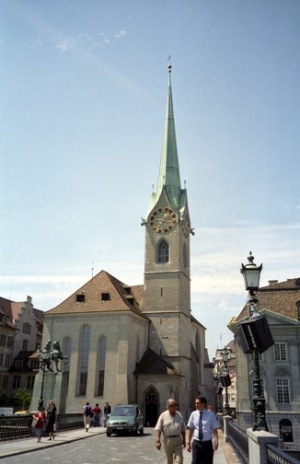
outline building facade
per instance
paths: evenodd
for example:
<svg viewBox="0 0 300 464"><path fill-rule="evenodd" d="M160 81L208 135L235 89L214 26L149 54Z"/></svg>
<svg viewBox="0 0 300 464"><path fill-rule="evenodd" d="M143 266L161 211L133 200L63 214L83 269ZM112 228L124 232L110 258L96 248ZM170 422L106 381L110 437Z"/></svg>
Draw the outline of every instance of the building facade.
<svg viewBox="0 0 300 464"><path fill-rule="evenodd" d="M215 408L218 413L225 413L225 405L228 404L229 408L229 413L234 419L236 415L236 397L237 389L236 364L235 343L232 339L225 347L228 354L228 361L224 363L222 352L223 353L224 349L217 349L213 362L214 367L213 371L216 384L216 397ZM226 390L226 381L222 381L222 375L228 375L230 379L230 385L227 386L227 393Z"/></svg>
<svg viewBox="0 0 300 464"><path fill-rule="evenodd" d="M64 352L69 359L62 372L56 379L60 387L53 386L52 391L60 411L73 412L81 411L84 401L103 403L107 401L113 406L122 402L137 402L143 411L145 424L153 425L161 411L165 409L166 402L169 397L175 398L183 415L187 417L193 407L194 395L201 393L213 399L214 393L212 369L205 346L205 327L191 315L190 278L190 239L193 233L189 211L186 189L181 188L172 97L171 76L170 66L167 105L163 143L157 189L152 195L146 216L142 221L145 231L145 259L144 285L131 286L120 281L103 270L62 303L45 314L43 345L49 340L60 340ZM35 387L35 397L38 397L41 384L38 380ZM46 382L55 384L50 373Z"/></svg>
<svg viewBox="0 0 300 464"><path fill-rule="evenodd" d="M266 403L266 421L270 432L280 436L283 440L286 447L299 446L300 442L300 278L295 278L282 282L270 281L268 286L260 288L257 294L258 300L258 312L266 317L275 344L260 354L260 370ZM243 428L252 427L252 412L251 408L253 371L254 366L252 354L244 354L239 336L239 325L248 318L248 309L246 306L238 317L232 319L228 327L235 333L237 374L237 399L236 412L239 425Z"/></svg>
<svg viewBox="0 0 300 464"><path fill-rule="evenodd" d="M0 404L9 401L13 394L19 389L26 389L30 395L33 391L35 377L39 369L38 355L37 351L42 339L44 312L33 307L31 296L28 296L26 301L22 302L15 302L4 298L0 298Z"/></svg>

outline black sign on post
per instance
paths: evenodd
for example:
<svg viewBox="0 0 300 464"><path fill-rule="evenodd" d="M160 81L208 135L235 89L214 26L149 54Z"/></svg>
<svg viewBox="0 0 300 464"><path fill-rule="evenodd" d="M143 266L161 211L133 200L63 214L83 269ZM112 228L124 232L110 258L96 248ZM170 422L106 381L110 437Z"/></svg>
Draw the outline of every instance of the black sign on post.
<svg viewBox="0 0 300 464"><path fill-rule="evenodd" d="M221 374L220 376L220 380L222 387L229 387L231 384L231 380L229 374L225 373L227 374Z"/></svg>
<svg viewBox="0 0 300 464"><path fill-rule="evenodd" d="M265 351L274 344L274 341L267 320L265 316L259 316L254 318L250 318L240 324L239 332L238 332L241 343L244 353L250 353L255 351L259 351L261 353Z"/></svg>

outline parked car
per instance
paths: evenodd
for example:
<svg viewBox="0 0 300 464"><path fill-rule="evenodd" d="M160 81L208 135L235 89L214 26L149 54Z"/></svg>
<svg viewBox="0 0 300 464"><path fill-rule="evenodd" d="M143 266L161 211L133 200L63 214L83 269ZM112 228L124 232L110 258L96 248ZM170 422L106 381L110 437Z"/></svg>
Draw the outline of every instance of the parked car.
<svg viewBox="0 0 300 464"><path fill-rule="evenodd" d="M18 410L20 411L15 411L14 415L16 416L20 416L29 415L30 413L30 411L26 410Z"/></svg>
<svg viewBox="0 0 300 464"><path fill-rule="evenodd" d="M112 433L131 432L136 434L140 433L142 435L144 431L143 428L143 417L139 408L137 404L118 404L113 410L111 414L110 414L106 423L106 435L109 437Z"/></svg>

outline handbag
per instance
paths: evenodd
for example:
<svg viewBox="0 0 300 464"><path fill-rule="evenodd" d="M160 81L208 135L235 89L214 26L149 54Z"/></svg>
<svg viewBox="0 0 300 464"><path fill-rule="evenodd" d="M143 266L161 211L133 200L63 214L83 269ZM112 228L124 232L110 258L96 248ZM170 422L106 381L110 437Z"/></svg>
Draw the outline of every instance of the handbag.
<svg viewBox="0 0 300 464"><path fill-rule="evenodd" d="M58 422L55 422L53 426L53 430L55 433L58 429Z"/></svg>
<svg viewBox="0 0 300 464"><path fill-rule="evenodd" d="M35 427L37 423L39 418L35 416L33 416L32 423L31 422L31 427Z"/></svg>

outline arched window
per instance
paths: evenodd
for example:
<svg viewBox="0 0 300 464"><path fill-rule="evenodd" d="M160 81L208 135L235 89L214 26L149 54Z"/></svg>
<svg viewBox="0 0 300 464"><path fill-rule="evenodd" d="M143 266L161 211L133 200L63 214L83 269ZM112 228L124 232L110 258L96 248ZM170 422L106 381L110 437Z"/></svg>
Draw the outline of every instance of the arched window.
<svg viewBox="0 0 300 464"><path fill-rule="evenodd" d="M99 396L103 396L104 392L105 367L106 355L106 346L107 342L105 336L102 336L99 343L98 362L98 382L97 395Z"/></svg>
<svg viewBox="0 0 300 464"><path fill-rule="evenodd" d="M183 262L184 268L188 268L189 267L188 256L187 247L186 242L183 247Z"/></svg>
<svg viewBox="0 0 300 464"><path fill-rule="evenodd" d="M158 262L161 263L167 263L169 260L169 247L166 241L164 240L163 240L159 243L158 248Z"/></svg>
<svg viewBox="0 0 300 464"><path fill-rule="evenodd" d="M72 341L71 337L65 337L63 343L63 347L62 351L64 356L67 356L67 361L66 363L62 362L63 370L65 372L69 372L70 370L71 357L72 345Z"/></svg>
<svg viewBox="0 0 300 464"><path fill-rule="evenodd" d="M26 321L23 325L23 333L30 334L31 334L31 325L27 322Z"/></svg>
<svg viewBox="0 0 300 464"><path fill-rule="evenodd" d="M78 395L86 395L87 386L88 370L89 351L90 337L90 327L86 325L82 328L81 332L79 352L80 354L79 379L79 384Z"/></svg>
<svg viewBox="0 0 300 464"><path fill-rule="evenodd" d="M145 403L145 423L149 426L154 427L157 421L159 409L159 396L158 392L155 387L154 388L151 384L145 392L144 391Z"/></svg>
<svg viewBox="0 0 300 464"><path fill-rule="evenodd" d="M286 442L293 442L293 430L291 421L289 419L285 418L286 419L281 419L279 423L279 434L283 441Z"/></svg>
<svg viewBox="0 0 300 464"><path fill-rule="evenodd" d="M63 347L62 351L64 356L67 356L67 362L63 361L62 362L61 367L66 378L66 391L68 392L69 381L69 377L71 360L72 345L72 341L71 337L65 337L63 341Z"/></svg>
<svg viewBox="0 0 300 464"><path fill-rule="evenodd" d="M297 310L297 317L299 321L300 319L300 302L299 300L296 304Z"/></svg>
<svg viewBox="0 0 300 464"><path fill-rule="evenodd" d="M141 336L137 335L136 346L136 362L139 362L140 358L140 337Z"/></svg>

